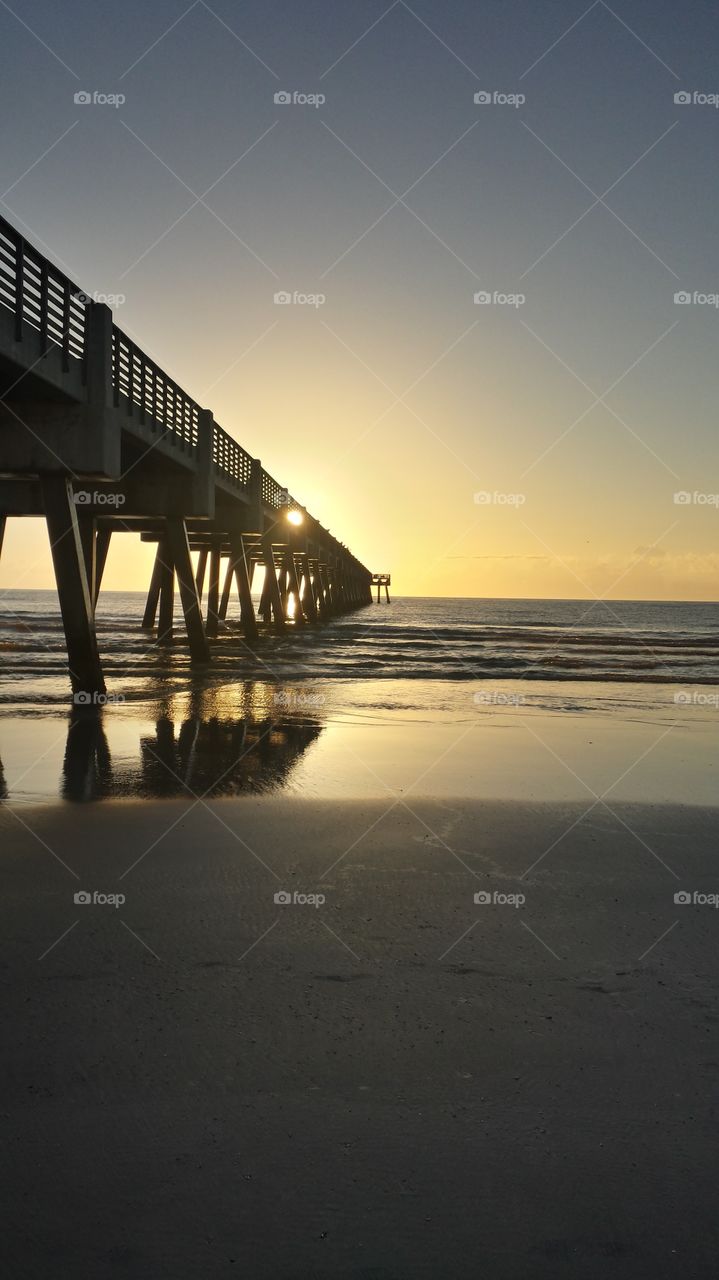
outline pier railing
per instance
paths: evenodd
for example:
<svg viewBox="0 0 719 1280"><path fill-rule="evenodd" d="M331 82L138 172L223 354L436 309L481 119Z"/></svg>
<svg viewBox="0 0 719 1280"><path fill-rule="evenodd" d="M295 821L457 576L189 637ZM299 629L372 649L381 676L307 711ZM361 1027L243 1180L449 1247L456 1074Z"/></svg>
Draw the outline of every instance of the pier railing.
<svg viewBox="0 0 719 1280"><path fill-rule="evenodd" d="M139 421L154 430L159 426L163 432L171 434L180 449L192 455L197 451L198 437L199 405L117 327L112 325L112 368L114 399L115 406L119 408L124 401L129 413L137 409Z"/></svg>
<svg viewBox="0 0 719 1280"><path fill-rule="evenodd" d="M15 341L22 342L24 324L39 333L43 353L54 347L61 351L63 372L69 371L72 362L85 362L88 305L93 299L26 241L14 227L0 216L0 307L10 310L15 316ZM198 452L201 406L125 334L117 325L112 324L112 398L114 406L192 458ZM216 422L213 426L212 456L216 473L242 494L250 491L253 457ZM261 476L261 503L273 510L297 505L286 489L263 469Z"/></svg>
<svg viewBox="0 0 719 1280"><path fill-rule="evenodd" d="M232 437L219 425L215 424L213 438L213 458L216 470L227 480L237 488L245 492L249 489L253 460L251 455Z"/></svg>
<svg viewBox="0 0 719 1280"><path fill-rule="evenodd" d="M15 339L21 341L23 324L27 324L39 333L43 352L54 345L61 351L63 371L69 370L71 358L82 359L85 351L85 307L82 292L74 283L27 242L21 234L0 216L0 304L15 314Z"/></svg>
<svg viewBox="0 0 719 1280"><path fill-rule="evenodd" d="M287 489L282 487L273 477L263 470L262 475L262 501L268 506L276 510L288 505L291 501Z"/></svg>

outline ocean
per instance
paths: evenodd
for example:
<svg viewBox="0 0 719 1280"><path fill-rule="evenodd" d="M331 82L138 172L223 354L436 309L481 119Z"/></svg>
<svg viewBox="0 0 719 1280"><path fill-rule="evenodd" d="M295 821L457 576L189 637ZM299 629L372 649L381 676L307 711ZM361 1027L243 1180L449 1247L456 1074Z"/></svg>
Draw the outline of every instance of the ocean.
<svg viewBox="0 0 719 1280"><path fill-rule="evenodd" d="M401 598L339 618L318 631L310 628L280 637L268 633L251 653L231 618L231 630L218 641L213 665L202 678L209 685L254 678L291 682L377 680L487 682L571 682L709 685L719 683L719 603L614 602L484 599ZM6 591L0 595L0 703L12 706L66 702L68 689L63 632L55 591ZM99 642L109 687L129 700L146 697L153 684L184 688L190 671L178 599L176 611L176 644L158 647L139 625L145 598L142 593L106 592L100 598L97 619Z"/></svg>
<svg viewBox="0 0 719 1280"><path fill-rule="evenodd" d="M263 635L251 651L231 617L209 668L191 668L178 599L175 644L159 646L140 627L144 594L105 592L97 614L99 644L108 687L108 702L100 717L72 704L59 608L54 591L6 591L0 613L0 797L22 803L58 797L80 801L110 796L229 795L284 790L303 795L346 797L407 793L421 775L424 795L578 798L577 775L590 793L613 783L624 754L631 784L642 782L642 798L662 799L673 790L701 802L713 802L719 688L719 603L692 603L400 598L337 619L322 629ZM650 750L651 776L635 769L634 761ZM653 747L671 729L673 753Z"/></svg>

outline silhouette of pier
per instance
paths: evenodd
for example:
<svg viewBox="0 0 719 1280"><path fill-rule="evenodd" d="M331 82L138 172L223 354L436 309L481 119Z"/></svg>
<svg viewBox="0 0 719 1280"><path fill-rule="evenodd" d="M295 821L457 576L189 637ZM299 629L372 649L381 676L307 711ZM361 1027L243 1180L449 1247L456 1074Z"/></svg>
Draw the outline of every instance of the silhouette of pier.
<svg viewBox="0 0 719 1280"><path fill-rule="evenodd" d="M370 587L376 586L377 590L376 603L380 604L380 598L381 588L384 586L386 603L390 603L389 587L391 584L391 575L387 573L376 573L371 576L370 583Z"/></svg>
<svg viewBox="0 0 719 1280"><path fill-rule="evenodd" d="M208 662L235 588L239 602L240 625L249 643L256 640L262 626L281 631L315 625L372 602L372 573L311 515L223 428L116 326L110 308L88 297L4 219L0 218L0 551L8 517L46 517L65 635L72 691L90 696L106 693L93 616L112 535L132 531L158 547L142 625L164 643L172 638L175 589L177 584L192 661ZM252 597L256 573L262 596L257 611ZM208 579L206 611L201 607L205 575Z"/></svg>

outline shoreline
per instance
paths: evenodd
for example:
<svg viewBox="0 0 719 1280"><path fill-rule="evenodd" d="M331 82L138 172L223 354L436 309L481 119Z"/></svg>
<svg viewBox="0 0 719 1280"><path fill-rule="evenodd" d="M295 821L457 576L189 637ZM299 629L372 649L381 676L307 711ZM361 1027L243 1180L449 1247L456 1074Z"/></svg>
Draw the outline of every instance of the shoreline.
<svg viewBox="0 0 719 1280"><path fill-rule="evenodd" d="M62 798L75 802L136 796L147 799L186 795L238 796L269 793L297 798L364 800L409 792L430 799L572 801L610 793L614 801L713 804L716 796L716 707L698 703L648 702L607 689L601 704L546 690L536 702L520 692L500 696L523 700L499 702L496 688L470 694L450 682L414 688L412 682L398 681L381 689L376 681L353 691L315 682L309 695L305 684L248 682L227 687L171 692L147 702L119 704L101 711L59 709L0 715L0 796L5 802L25 807Z"/></svg>

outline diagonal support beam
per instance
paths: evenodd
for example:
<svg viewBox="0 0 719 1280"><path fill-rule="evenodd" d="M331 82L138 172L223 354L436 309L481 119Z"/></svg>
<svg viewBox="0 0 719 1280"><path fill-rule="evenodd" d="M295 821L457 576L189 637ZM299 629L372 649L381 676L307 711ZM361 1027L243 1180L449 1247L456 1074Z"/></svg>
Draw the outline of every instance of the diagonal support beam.
<svg viewBox="0 0 719 1280"><path fill-rule="evenodd" d="M99 595L107 559L112 531L108 526L107 528L99 528L96 535L95 558L95 596L94 603L96 606Z"/></svg>

